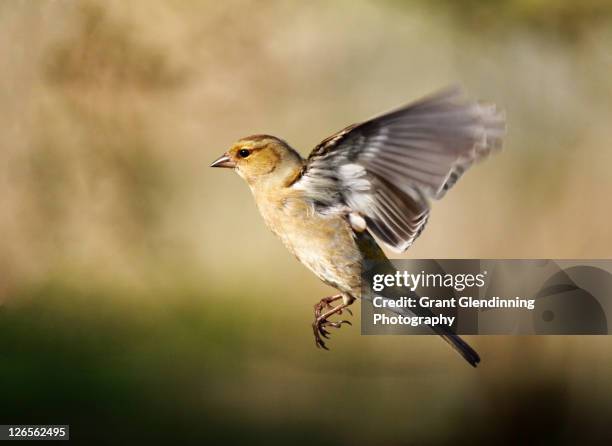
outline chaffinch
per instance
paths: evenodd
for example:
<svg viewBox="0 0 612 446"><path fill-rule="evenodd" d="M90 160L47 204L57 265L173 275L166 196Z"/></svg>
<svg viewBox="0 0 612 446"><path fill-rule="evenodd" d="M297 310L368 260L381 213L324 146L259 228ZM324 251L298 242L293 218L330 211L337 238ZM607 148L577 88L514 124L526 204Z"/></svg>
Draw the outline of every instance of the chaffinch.
<svg viewBox="0 0 612 446"><path fill-rule="evenodd" d="M405 252L423 230L428 218L431 199L439 199L475 161L500 148L504 127L503 117L494 106L487 106L464 99L461 89L453 87L367 121L349 126L319 143L306 160L284 141L274 136L260 134L242 138L210 166L231 168L247 182L254 196L257 206L267 225L299 260L324 282L338 290L338 294L323 298L314 308L313 331L317 347L327 348L323 338L329 336L328 327L339 328L346 320L332 322L331 317L343 313L361 294L361 270L364 259L387 259L378 243L395 252ZM431 327L475 367L480 360L478 354L450 329Z"/></svg>

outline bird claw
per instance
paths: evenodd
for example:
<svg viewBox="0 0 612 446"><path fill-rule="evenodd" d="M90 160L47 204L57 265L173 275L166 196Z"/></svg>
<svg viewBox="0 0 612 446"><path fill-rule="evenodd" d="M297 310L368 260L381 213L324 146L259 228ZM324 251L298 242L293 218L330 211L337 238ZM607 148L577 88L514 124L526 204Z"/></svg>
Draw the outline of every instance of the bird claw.
<svg viewBox="0 0 612 446"><path fill-rule="evenodd" d="M325 312L325 310L332 310L338 307L331 306L331 303L342 298L341 294L323 298L318 303L314 305L314 309L315 319L319 319ZM338 313L341 314L341 308Z"/></svg>
<svg viewBox="0 0 612 446"><path fill-rule="evenodd" d="M341 315L342 315L345 310L349 315L353 316L353 311L346 307L343 308L338 310L336 314Z"/></svg>
<svg viewBox="0 0 612 446"><path fill-rule="evenodd" d="M329 335L332 334L321 327L320 328L319 326L318 331L320 334L322 336L327 339L329 339Z"/></svg>
<svg viewBox="0 0 612 446"><path fill-rule="evenodd" d="M323 299L314 306L315 320L312 325L316 347L329 350L323 339L329 339L331 333L326 328L330 327L335 328L341 328L343 324L353 325L350 321L346 320L334 321L329 321L328 318L335 314L341 314L344 309L352 316L352 311L347 308L344 304L334 307L330 303L341 298L341 295L325 298ZM326 313L323 312L327 307L331 310Z"/></svg>
<svg viewBox="0 0 612 446"><path fill-rule="evenodd" d="M329 349L324 342L324 341L315 335L315 339L316 345L318 348L321 348L329 351Z"/></svg>
<svg viewBox="0 0 612 446"><path fill-rule="evenodd" d="M336 328L341 328L342 324L344 324L344 323L352 326L352 324L350 321L346 320L342 320L337 322L332 322L326 321L324 325L326 326L330 326Z"/></svg>

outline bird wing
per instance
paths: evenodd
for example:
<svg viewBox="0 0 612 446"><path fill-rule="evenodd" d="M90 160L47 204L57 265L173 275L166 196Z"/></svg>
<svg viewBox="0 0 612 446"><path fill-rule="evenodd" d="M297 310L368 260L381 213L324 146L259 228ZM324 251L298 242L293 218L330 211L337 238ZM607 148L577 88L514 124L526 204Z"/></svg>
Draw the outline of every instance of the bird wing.
<svg viewBox="0 0 612 446"><path fill-rule="evenodd" d="M429 199L439 199L475 161L500 148L504 131L504 118L494 106L481 104L464 99L462 89L451 87L395 110L361 123L352 125L329 137L316 146L308 158L301 176L294 186L302 190L320 212L344 205L365 219L367 229L388 247L397 252L404 252L423 230L429 211Z"/></svg>

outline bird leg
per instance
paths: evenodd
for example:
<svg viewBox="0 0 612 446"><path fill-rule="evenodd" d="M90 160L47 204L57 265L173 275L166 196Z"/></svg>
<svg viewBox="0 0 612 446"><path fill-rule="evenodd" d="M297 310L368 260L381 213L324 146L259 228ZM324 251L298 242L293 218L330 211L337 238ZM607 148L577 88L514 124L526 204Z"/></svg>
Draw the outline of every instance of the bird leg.
<svg viewBox="0 0 612 446"><path fill-rule="evenodd" d="M347 307L352 304L354 300L346 301L334 307L331 304L336 301L345 297L341 294L336 295L324 298L314 306L314 311L315 319L312 325L316 346L323 349L329 350L321 337L328 338L330 333L324 328L327 327L340 328L344 322L349 325L353 325L347 320L343 320L336 322L329 321L328 318L336 314L340 315L343 311L347 311L351 316L353 312ZM326 308L330 311L325 312Z"/></svg>

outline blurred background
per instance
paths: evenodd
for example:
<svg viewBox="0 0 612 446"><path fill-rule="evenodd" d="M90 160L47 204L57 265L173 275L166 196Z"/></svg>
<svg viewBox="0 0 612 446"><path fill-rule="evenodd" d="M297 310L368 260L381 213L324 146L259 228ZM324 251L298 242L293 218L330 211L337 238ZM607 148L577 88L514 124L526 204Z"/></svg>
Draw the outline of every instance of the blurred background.
<svg viewBox="0 0 612 446"><path fill-rule="evenodd" d="M583 444L609 438L612 401L612 339L605 337L469 337L484 360L477 370L468 366L436 336L360 336L358 325L334 332L328 353L315 348L310 327L313 303L332 292L294 259L263 225L245 183L230 172L207 168L238 137L264 132L283 137L304 154L323 138L345 126L457 82L473 97L492 101L506 109L508 124L506 151L472 169L433 211L428 228L406 255L410 258L604 258L612 256L611 216L612 166L612 3L604 0L336 1L289 2L273 1L3 1L0 7L0 191L0 422L70 424L73 442L177 440L186 443L221 441L232 443L392 445L494 442L498 444Z"/></svg>

